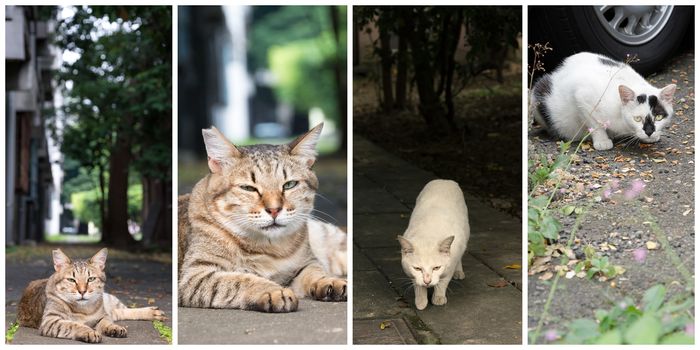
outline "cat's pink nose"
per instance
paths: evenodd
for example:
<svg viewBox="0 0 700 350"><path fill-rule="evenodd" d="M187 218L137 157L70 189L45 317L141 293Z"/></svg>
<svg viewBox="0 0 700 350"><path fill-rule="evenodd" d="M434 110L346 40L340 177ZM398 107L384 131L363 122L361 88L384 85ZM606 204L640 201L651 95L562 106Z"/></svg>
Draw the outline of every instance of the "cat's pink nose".
<svg viewBox="0 0 700 350"><path fill-rule="evenodd" d="M282 209L283 208L265 208L266 212L270 214L274 220L277 217L279 213Z"/></svg>
<svg viewBox="0 0 700 350"><path fill-rule="evenodd" d="M424 283L427 285L429 285L431 281L431 276L425 276L424 274L423 279Z"/></svg>

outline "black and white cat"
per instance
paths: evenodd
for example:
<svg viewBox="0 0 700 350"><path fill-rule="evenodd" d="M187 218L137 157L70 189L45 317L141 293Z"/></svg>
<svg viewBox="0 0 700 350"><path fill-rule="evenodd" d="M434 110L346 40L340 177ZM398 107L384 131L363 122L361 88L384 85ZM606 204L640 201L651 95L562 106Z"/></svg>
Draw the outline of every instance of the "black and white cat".
<svg viewBox="0 0 700 350"><path fill-rule="evenodd" d="M673 98L677 85L670 84L661 89L654 87L628 65L597 54L584 52L573 55L565 59L561 65L552 72L540 78L532 89L530 106L534 109L534 116L538 123L545 126L552 135L567 140L581 140L590 130L594 148L598 150L607 150L612 148L614 138L633 137L644 143L658 142L664 128L669 125L673 112Z"/></svg>

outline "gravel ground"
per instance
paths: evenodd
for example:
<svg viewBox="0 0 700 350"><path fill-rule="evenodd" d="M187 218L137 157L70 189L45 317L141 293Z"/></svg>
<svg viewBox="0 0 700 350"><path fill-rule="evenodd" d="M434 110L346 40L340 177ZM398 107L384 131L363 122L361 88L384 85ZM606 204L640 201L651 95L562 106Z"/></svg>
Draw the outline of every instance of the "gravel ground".
<svg viewBox="0 0 700 350"><path fill-rule="evenodd" d="M659 242L646 222L650 219L642 214L641 208L646 208L667 237L671 247L690 271L694 272L694 53L689 51L679 55L657 73L647 78L654 86L663 86L673 82L679 86L675 96L675 116L662 139L656 144L627 146L617 143L611 151L597 152L588 142L565 176L562 189L553 202L552 208L560 208L566 205L580 206L593 201L590 213L578 233L579 241L572 247L578 258L582 255L583 246L592 244L600 254L609 257L612 264L620 265L626 269L625 273L611 281L562 278L550 309L545 329L563 327L562 322L582 317L593 317L593 311L598 308L609 309L610 302L627 295L638 301L645 289L659 283L667 284L672 293L682 288L674 281L684 283L682 276L671 264L663 249L649 250L646 260L641 264L635 261L632 254L633 249L645 247L647 242ZM624 188L634 179L643 179L646 185L644 192L632 201L613 200L597 202L595 198L600 193L594 188L607 185L616 178ZM552 281L544 281L541 273L529 277L528 327L534 329L541 313ZM529 138L529 156L532 161L540 155L556 156L559 144L536 126L532 128ZM574 222L575 215L566 217L559 213L559 218L564 226L563 234L559 241L565 244Z"/></svg>

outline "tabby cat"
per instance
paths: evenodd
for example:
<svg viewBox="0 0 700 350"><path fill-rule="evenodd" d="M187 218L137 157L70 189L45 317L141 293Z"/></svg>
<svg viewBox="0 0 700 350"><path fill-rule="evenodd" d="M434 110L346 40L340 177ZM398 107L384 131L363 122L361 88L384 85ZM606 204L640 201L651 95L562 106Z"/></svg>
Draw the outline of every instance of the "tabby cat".
<svg viewBox="0 0 700 350"><path fill-rule="evenodd" d="M72 260L59 249L53 250L53 260L55 272L50 278L32 281L24 291L20 301L18 312L18 325L33 328L38 328L41 335L51 337L71 339L91 343L98 343L102 341L102 335L121 338L127 337L127 329L113 322L123 320L165 320L164 314L156 307L149 307L129 309L114 296L104 292L106 276L104 271L108 249L104 248L88 260Z"/></svg>
<svg viewBox="0 0 700 350"><path fill-rule="evenodd" d="M345 301L347 297L345 273L345 234L335 226L318 225L311 218L318 182L312 167L316 159L315 147L322 128L322 123L289 144L273 145L234 146L215 128L202 130L211 173L196 184L190 194L179 197L180 254L179 305L188 307L245 309L266 312L292 312L298 309L298 298L309 297L324 301ZM316 258L309 238L326 237L328 245L340 251L339 263L335 254L324 254L325 265ZM327 231L322 234L310 234L309 230L314 228Z"/></svg>

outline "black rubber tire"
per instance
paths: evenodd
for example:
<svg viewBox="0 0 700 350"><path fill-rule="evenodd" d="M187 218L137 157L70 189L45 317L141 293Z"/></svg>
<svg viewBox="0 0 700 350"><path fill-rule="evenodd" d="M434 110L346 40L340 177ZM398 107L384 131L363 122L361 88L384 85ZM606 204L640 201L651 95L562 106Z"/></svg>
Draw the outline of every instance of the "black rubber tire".
<svg viewBox="0 0 700 350"><path fill-rule="evenodd" d="M671 15L662 31L652 40L642 45L636 46L626 45L617 41L609 35L597 18L593 6L529 6L529 36L528 40L530 44L549 42L554 51L547 55L544 60L545 66L550 70L564 58L576 53L586 51L594 52L606 55L617 60L624 61L627 55L637 55L639 61L631 65L644 76L654 72L674 54L684 40L687 31L692 24L693 14L693 6L675 6Z"/></svg>

